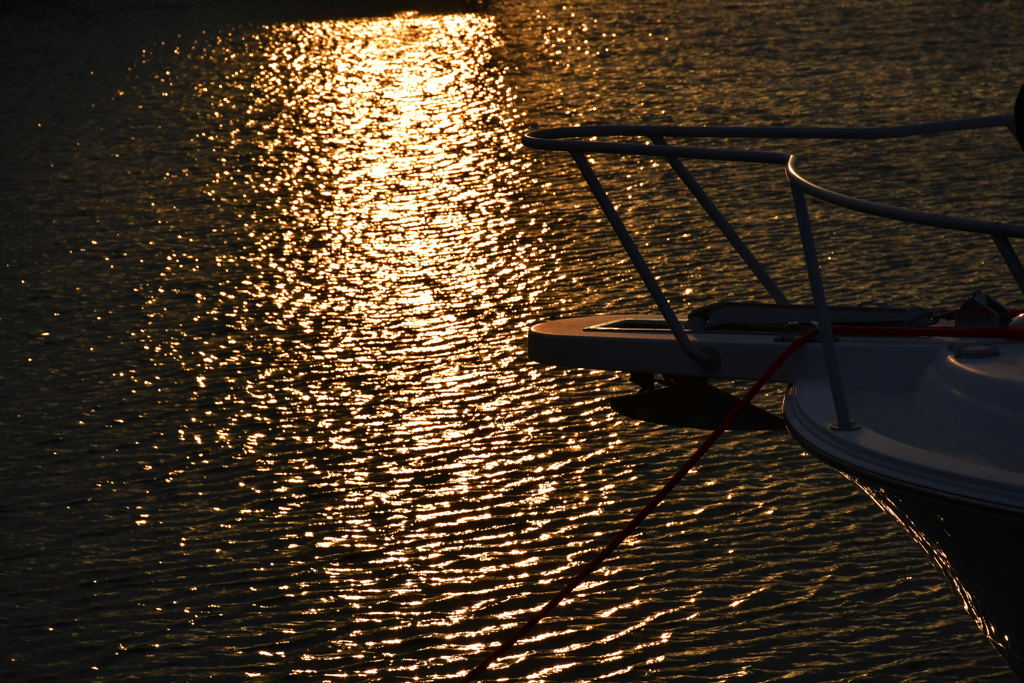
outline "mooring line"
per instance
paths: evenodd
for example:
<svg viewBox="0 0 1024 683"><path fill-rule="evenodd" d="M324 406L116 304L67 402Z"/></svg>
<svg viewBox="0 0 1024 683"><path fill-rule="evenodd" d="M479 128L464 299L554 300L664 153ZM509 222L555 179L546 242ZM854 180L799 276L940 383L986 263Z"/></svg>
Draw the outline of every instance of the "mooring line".
<svg viewBox="0 0 1024 683"><path fill-rule="evenodd" d="M758 378L721 422L652 497L597 555L593 558L536 613L525 621L467 674L463 680L468 682L477 680L493 662L506 653L606 560L622 542L644 521L706 453L793 353L817 336L817 327L805 333L790 343ZM920 328L835 325L831 327L835 334L849 336L905 337L948 337L991 338L1024 341L1024 328L976 328L930 327Z"/></svg>
<svg viewBox="0 0 1024 683"><path fill-rule="evenodd" d="M517 642L528 634L531 630L610 556L614 551L656 508L714 444L744 408L748 406L763 387L794 352L817 336L817 329L809 331L790 343L761 375L720 423L651 498L597 555L593 558L538 611L524 622L496 648L492 651L462 679L467 682L477 680L493 662L510 650Z"/></svg>

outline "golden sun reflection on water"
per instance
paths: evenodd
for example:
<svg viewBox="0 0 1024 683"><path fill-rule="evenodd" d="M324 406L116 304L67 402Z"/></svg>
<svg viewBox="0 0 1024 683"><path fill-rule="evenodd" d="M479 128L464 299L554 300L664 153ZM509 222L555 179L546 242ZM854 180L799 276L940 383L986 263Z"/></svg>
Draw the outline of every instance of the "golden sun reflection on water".
<svg viewBox="0 0 1024 683"><path fill-rule="evenodd" d="M510 158L521 126L494 51L501 43L492 17L473 14L428 16L410 13L382 18L280 25L205 47L200 56L220 74L193 90L210 126L196 137L217 161L204 188L210 207L230 217L217 231L224 243L206 252L186 247L168 258L159 291L148 300L150 349L161 362L178 363L195 381L193 413L178 434L203 450L171 476L224 494L218 547L245 545L253 535L271 533L282 558L254 569L252 589L283 571L289 574L287 596L301 613L292 629L312 619L349 621L351 630L302 655L303 662L348 658L371 647L387 660L403 639L428 637L434 659L453 662L482 647L476 627L463 625L495 600L493 588L563 571L518 545L517 532L546 524L571 503L550 503L558 488L550 478L564 466L548 440L572 449L574 440L554 416L549 429L524 437L521 416L547 412L545 391L526 380L538 370L521 363L524 314L548 278L534 242L516 223L525 160ZM189 281L202 310L190 328L173 330L164 292L181 293ZM548 510L530 522L520 519L522 507ZM398 670L415 670L424 664L408 653ZM183 543L200 543L198 527ZM485 632L505 627L490 619Z"/></svg>
<svg viewBox="0 0 1024 683"><path fill-rule="evenodd" d="M434 385L471 380L475 370L443 362L497 290L489 278L498 238L512 226L509 191L503 185L511 171L497 160L511 145L499 74L488 65L497 39L492 19L477 15L426 16L407 14L384 18L279 26L263 36L267 42L233 58L259 61L257 75L245 87L244 103L226 103L224 118L241 110L240 129L221 136L227 164L208 189L211 199L247 209L252 246L234 266L250 273L234 305L240 325L269 324L282 334L281 355L319 360L331 374L294 397L307 404L338 402L338 379L367 373L401 385L410 371ZM350 385L344 403L351 412L369 407L380 392ZM253 64L245 64L238 74L252 73Z"/></svg>

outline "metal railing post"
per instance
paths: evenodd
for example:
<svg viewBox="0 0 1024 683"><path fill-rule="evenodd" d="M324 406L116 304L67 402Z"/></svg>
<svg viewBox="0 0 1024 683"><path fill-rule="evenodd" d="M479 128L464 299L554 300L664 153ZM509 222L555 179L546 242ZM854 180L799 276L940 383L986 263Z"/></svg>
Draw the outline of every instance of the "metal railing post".
<svg viewBox="0 0 1024 683"><path fill-rule="evenodd" d="M840 368L838 363L837 350L820 269L817 257L805 195L793 181L790 182L812 294L814 301L818 326L818 333L822 344L823 354L830 385L837 420L832 428L840 430L849 430L859 428L851 419Z"/></svg>
<svg viewBox="0 0 1024 683"><path fill-rule="evenodd" d="M592 193L596 199L627 253L634 267L640 276L683 351L693 360L706 369L714 369L720 361L711 349L699 347L690 339L653 275L636 244L597 177L593 169L583 153L571 152L572 156Z"/></svg>
<svg viewBox="0 0 1024 683"><path fill-rule="evenodd" d="M1024 267L1012 245L1006 235L992 233L992 237L1004 261L1007 265L1011 273L1022 292L1024 292Z"/></svg>
<svg viewBox="0 0 1024 683"><path fill-rule="evenodd" d="M791 303L764 267L753 254L701 185L678 157L667 156L664 157L679 178L713 221L730 244L743 260L761 284L778 304L786 305ZM668 145L664 137L654 135L649 138L655 145Z"/></svg>

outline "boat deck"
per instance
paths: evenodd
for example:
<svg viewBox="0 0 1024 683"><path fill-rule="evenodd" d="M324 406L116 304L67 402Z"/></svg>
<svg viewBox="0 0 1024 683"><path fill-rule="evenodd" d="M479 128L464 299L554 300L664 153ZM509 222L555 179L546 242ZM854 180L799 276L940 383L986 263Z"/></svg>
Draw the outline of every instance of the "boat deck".
<svg viewBox="0 0 1024 683"><path fill-rule="evenodd" d="M1024 419L1024 396L1020 396L1024 380L1024 351L1019 344L988 344L998 355L976 358L960 358L946 345L936 345L936 351L923 369L886 363L888 377L861 374L849 366L863 359L850 359L847 376L863 378L850 383L847 389L851 415L858 429L835 430L831 393L826 377L810 375L798 380L787 394L784 411L788 425L801 442L821 457L845 469L952 498L1024 512L1024 444L1020 438Z"/></svg>

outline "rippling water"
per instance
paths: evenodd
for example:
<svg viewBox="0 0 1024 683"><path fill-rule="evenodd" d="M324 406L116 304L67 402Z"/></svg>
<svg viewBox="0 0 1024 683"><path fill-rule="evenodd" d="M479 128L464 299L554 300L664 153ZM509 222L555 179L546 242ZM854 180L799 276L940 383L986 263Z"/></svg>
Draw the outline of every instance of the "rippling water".
<svg viewBox="0 0 1024 683"><path fill-rule="evenodd" d="M610 122L871 124L1006 112L1020 83L1022 13L1013 2L675 3L664 0L494 0L482 11L411 2L384 16L312 3L287 15L186 2L127 9L112 2L17 3L0 10L5 103L0 106L0 227L4 231L0 426L6 445L0 469L4 670L9 678L293 678L440 679L465 671L541 602L638 507L700 434L628 422L607 410L601 396L628 388L622 377L537 367L524 358L528 325L553 316L649 307L567 159L534 156L517 142L530 127ZM849 680L999 680L1009 676L922 553L854 487L780 435L729 436L616 556L490 674L499 679ZM918 145L804 145L810 175L896 203L1010 219L1020 214L1021 160L1006 132L984 132ZM979 283L1011 300L989 244L957 236L908 235L833 214L824 220L831 282L838 297L953 304ZM759 296L754 283L650 164L604 163L624 208L685 307L727 296ZM783 283L802 285L782 179L757 171L707 168L708 182Z"/></svg>

